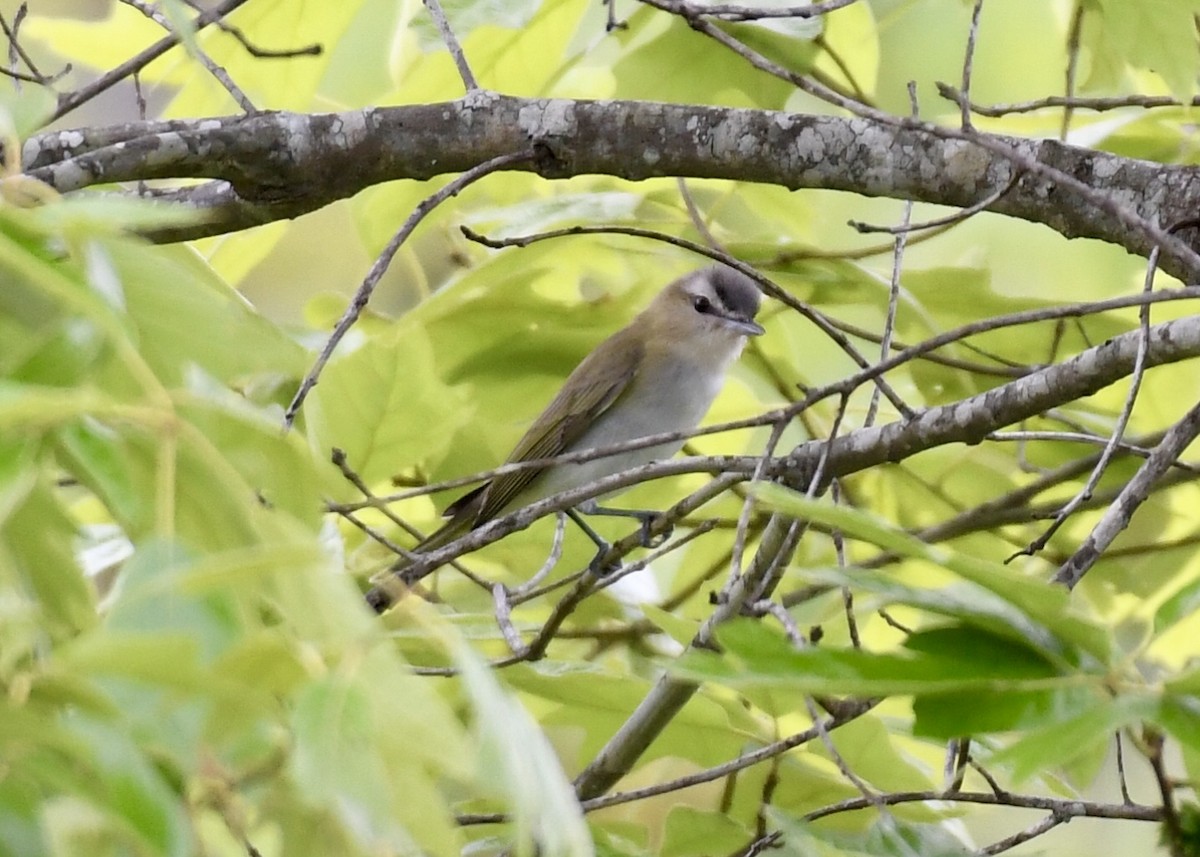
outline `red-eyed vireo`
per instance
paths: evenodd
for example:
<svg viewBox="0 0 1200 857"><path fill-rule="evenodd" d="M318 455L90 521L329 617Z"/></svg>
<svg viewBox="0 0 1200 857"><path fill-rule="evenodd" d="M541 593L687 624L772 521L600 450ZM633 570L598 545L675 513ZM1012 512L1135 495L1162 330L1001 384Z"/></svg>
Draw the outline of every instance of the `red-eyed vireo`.
<svg viewBox="0 0 1200 857"><path fill-rule="evenodd" d="M762 335L763 329L754 319L760 304L760 291L751 279L731 268L718 265L693 272L669 283L631 323L598 345L569 376L560 391L526 432L507 459L509 463L551 458L567 453L610 446L661 433L684 432L696 427L723 385L727 370L741 352L748 336ZM413 549L418 552L435 549L494 519L532 502L674 454L682 445L682 439L577 463L563 463L504 474L463 495L443 512L449 521ZM380 613L390 605L401 588L393 577L367 592L367 601ZM401 560L387 575L400 574L407 563ZM584 512L598 511L593 502L579 507ZM600 544L599 538L586 525L584 529Z"/></svg>

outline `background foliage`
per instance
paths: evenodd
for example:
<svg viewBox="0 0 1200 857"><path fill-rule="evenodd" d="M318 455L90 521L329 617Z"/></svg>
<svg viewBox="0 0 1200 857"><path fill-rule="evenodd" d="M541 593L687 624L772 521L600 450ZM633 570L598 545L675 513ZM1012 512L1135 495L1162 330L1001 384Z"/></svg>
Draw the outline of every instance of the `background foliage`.
<svg viewBox="0 0 1200 857"><path fill-rule="evenodd" d="M578 360L697 258L669 244L617 235L565 237L498 251L465 240L460 224L497 238L581 224L635 225L727 249L797 298L876 336L886 329L894 268L900 268L894 335L905 344L1008 312L1138 292L1146 263L1120 249L986 213L910 238L900 266L891 237L856 233L846 221L897 224L904 202L727 181L493 175L434 211L396 256L365 317L338 351L291 432L280 431L283 409L331 325L393 231L442 180L383 184L297 220L174 246L150 246L129 233L184 214L92 194L31 204L10 159L0 224L0 855L356 854L565 853L751 854L768 844L793 854L939 854L1093 850L1151 852L1166 821L1168 851L1194 854L1192 783L1200 763L1195 470L1179 468L1074 593L1046 581L1091 530L1098 512L1141 462L1121 453L1103 475L1091 506L1069 519L1037 554L1002 563L1039 536L1087 477L1096 450L1079 437L1108 438L1127 400L1123 383L1014 427L1043 433L940 448L839 481L839 504L755 489L747 523L752 550L773 508L811 521L765 618L739 618L718 630L719 650L681 652L712 613L748 491L728 492L695 514L717 528L575 607L542 657L487 670L510 653L489 592L449 570L380 621L362 607L359 583L391 560L391 550L326 506L362 498L329 460L334 446L375 494L494 467ZM228 19L262 48L323 47L319 54L264 60L214 28L141 70L138 83L152 113L169 119L229 114L239 108L194 56L201 49L261 108L307 112L452 100L463 93L454 65L420 3L255 1ZM817 113L838 112L696 33L683 19L635 2L616 4L622 28L606 32L606 7L590 0L443 3L480 84L513 96L643 99ZM976 103L1008 103L1062 93L1069 65L1077 95L1194 97L1199 70L1194 0L1006 0L981 6L970 90ZM960 113L933 84L960 80L974 6L955 0L859 0L820 17L727 24L729 33L779 62L892 113L954 125ZM1004 329L941 350L959 364L910 361L887 375L915 410L957 401L1138 327L1136 308ZM666 665L704 687L672 720L619 790L673 781L810 730L824 705L838 726L709 782L585 814L568 783L618 730ZM707 421L753 417L856 370L848 356L797 314L768 302L763 324ZM133 3L34 5L18 42L68 92L164 35ZM984 131L1053 137L1131 157L1186 164L1195 161L1192 106L1094 112L1048 109L975 120ZM1170 426L1199 398L1195 374L1186 363L1147 373L1125 434L1136 442ZM900 416L886 403L874 418L871 386L809 408L784 430L778 449ZM544 562L554 525L546 520L465 560L486 579L516 587ZM44 130L50 89L4 86L2 119L9 139ZM137 117L137 94L128 82L50 126L58 129ZM710 479L698 473L638 486L621 503L663 509ZM762 454L768 427L695 438L694 454ZM961 797L944 792L946 741L968 735L982 770L966 770ZM545 624L559 595L519 603L510 620L528 641ZM446 496L399 501L392 513L428 532ZM586 565L591 546L570 531L553 581ZM393 540L409 539L390 517L368 508L356 520ZM1183 302L1155 306L1154 322L1187 314ZM168 19L187 20L184 3L161 3ZM871 700L839 721L837 701ZM1113 734L1123 733L1123 776L1118 779ZM916 204L913 222L949 213ZM961 518L950 540L928 528ZM978 514L998 497L1003 515Z"/></svg>

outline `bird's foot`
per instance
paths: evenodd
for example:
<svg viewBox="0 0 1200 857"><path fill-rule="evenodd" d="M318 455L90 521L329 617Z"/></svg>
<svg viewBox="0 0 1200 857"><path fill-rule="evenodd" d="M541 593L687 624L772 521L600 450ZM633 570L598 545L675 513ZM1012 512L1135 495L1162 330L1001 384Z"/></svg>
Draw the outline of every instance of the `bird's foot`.
<svg viewBox="0 0 1200 857"><path fill-rule="evenodd" d="M606 542L602 545L597 545L597 552L589 563L588 570L591 575L601 578L606 576L614 571L620 565L616 563L605 560L612 546Z"/></svg>
<svg viewBox="0 0 1200 857"><path fill-rule="evenodd" d="M640 523L640 533L641 543L644 548L653 549L661 546L672 536L674 525L668 522L662 532L654 533L654 529L663 518L662 513L651 511L641 511L635 515Z"/></svg>
<svg viewBox="0 0 1200 857"><path fill-rule="evenodd" d="M600 515L631 518L638 520L640 527L640 542L643 548L655 548L660 546L669 538L673 531L673 526L669 525L660 533L655 534L653 530L662 517L662 513L650 510L626 509L616 509L598 505L593 500L582 504L578 507L579 511L587 515ZM592 529L588 526L586 530Z"/></svg>

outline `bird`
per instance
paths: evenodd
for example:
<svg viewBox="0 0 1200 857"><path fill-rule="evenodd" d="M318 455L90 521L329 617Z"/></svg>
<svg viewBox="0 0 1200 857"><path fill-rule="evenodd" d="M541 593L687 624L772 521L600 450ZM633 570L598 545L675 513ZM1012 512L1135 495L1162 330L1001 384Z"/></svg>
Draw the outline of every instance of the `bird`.
<svg viewBox="0 0 1200 857"><path fill-rule="evenodd" d="M667 284L643 311L628 324L595 347L570 374L559 391L518 442L505 463L525 462L610 446L661 433L685 432L697 427L723 385L728 369L741 353L748 338L765 332L755 319L761 303L761 293L752 278L729 266L714 265L690 272ZM576 463L562 463L504 473L451 502L442 515L448 522L413 548L415 554L439 548L492 520L530 503L675 454L684 441L677 440ZM367 603L380 614L392 605L397 593L396 578L411 561L401 559L382 575L366 594ZM642 519L644 542L654 513L606 509L589 500L577 508L586 514L624 514ZM571 516L597 544L601 557L608 545L575 513Z"/></svg>

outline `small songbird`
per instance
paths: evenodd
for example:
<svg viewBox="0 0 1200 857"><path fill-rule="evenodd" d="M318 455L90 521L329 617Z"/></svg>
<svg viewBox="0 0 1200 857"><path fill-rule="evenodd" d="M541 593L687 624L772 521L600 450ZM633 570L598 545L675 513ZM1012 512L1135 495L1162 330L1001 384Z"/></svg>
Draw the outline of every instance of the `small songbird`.
<svg viewBox="0 0 1200 857"><path fill-rule="evenodd" d="M506 463L545 459L568 453L605 447L660 433L685 432L695 428L722 387L727 370L741 352L748 336L759 336L765 331L754 319L760 304L760 291L751 279L730 267L716 266L698 270L673 281L628 325L597 346L570 375L559 392L516 445ZM463 495L444 511L447 523L415 547L416 552L433 550L500 516L541 499L674 454L684 443L679 440L576 463L563 463L504 474ZM393 603L392 587L383 582L366 593L368 602L380 613ZM601 510L593 502L579 506L586 514ZM400 560L387 574L401 574L407 562ZM600 546L601 541L577 516L573 516Z"/></svg>

